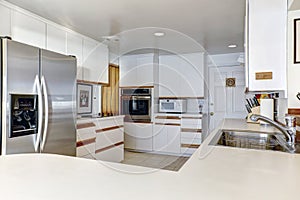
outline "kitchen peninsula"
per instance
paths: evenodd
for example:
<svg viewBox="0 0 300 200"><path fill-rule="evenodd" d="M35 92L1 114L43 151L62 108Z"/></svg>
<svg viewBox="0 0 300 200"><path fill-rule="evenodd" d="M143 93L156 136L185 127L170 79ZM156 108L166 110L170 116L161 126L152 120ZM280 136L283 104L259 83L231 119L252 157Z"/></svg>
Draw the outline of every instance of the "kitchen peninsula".
<svg viewBox="0 0 300 200"><path fill-rule="evenodd" d="M34 154L2 156L0 160L1 193L1 197L5 199L28 199L32 200L39 199L90 199L100 197L104 199L182 199L197 198L206 200L215 199L229 200L238 199L248 200L257 199L296 199L297 183L300 177L299 167L300 163L300 155L272 151L243 149L213 146L208 146L209 142L219 131L224 129L271 132L278 131L274 128L252 124L247 124L245 120L225 119L221 126L214 131L210 135L188 161L179 172L174 172L101 161L46 154ZM284 191L283 185L290 189Z"/></svg>

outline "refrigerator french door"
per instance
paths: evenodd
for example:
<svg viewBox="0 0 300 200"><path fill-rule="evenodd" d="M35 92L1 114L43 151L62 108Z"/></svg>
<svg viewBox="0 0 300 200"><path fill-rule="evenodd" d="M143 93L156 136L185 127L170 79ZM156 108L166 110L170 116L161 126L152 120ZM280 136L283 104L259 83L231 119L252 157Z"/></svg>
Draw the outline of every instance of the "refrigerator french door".
<svg viewBox="0 0 300 200"><path fill-rule="evenodd" d="M30 153L40 153L41 152L75 156L76 151L76 129L75 125L76 101L76 58L55 53L20 43L7 39L1 39L1 59L2 63L1 90L1 99L2 103L1 112L1 154Z"/></svg>

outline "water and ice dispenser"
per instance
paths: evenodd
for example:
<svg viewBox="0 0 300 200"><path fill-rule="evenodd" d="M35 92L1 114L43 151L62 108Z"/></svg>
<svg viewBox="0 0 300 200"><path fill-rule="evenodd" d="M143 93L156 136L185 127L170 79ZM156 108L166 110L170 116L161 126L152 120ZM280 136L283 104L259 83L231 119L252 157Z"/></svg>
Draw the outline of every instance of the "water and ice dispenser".
<svg viewBox="0 0 300 200"><path fill-rule="evenodd" d="M10 134L10 138L33 134L37 134L38 122L38 100L37 95L15 94L11 94L11 107Z"/></svg>

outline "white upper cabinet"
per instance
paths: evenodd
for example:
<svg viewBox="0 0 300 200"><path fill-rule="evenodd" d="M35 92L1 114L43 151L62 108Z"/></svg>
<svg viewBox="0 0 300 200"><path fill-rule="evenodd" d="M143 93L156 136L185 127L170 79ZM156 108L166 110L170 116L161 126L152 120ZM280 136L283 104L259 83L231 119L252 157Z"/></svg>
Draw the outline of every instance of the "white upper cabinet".
<svg viewBox="0 0 300 200"><path fill-rule="evenodd" d="M67 54L67 49L66 51L67 43L67 34L64 30L54 26L48 24L47 27L47 44L46 48L51 51L57 52L63 54Z"/></svg>
<svg viewBox="0 0 300 200"><path fill-rule="evenodd" d="M96 41L87 39L84 39L83 44L83 78L84 80L93 82L98 83L108 83L108 67L109 63L108 58L108 54L109 54L107 46Z"/></svg>
<svg viewBox="0 0 300 200"><path fill-rule="evenodd" d="M76 56L77 60L77 66L82 66L83 48L82 49L83 43L83 38L77 35L67 32L67 54L70 55Z"/></svg>
<svg viewBox="0 0 300 200"><path fill-rule="evenodd" d="M246 81L248 78L248 86L250 91L282 90L286 90L287 86L286 74L287 66L287 57L286 59L287 49L287 0L248 0L246 22L246 63Z"/></svg>
<svg viewBox="0 0 300 200"><path fill-rule="evenodd" d="M0 11L1 15L0 20L0 36L11 36L11 30L10 17L11 19L10 14L10 9L4 6L0 5Z"/></svg>
<svg viewBox="0 0 300 200"><path fill-rule="evenodd" d="M120 86L122 87L135 86L133 87L149 86L153 86L153 54L140 54L138 55L132 55L122 56L120 59Z"/></svg>
<svg viewBox="0 0 300 200"><path fill-rule="evenodd" d="M166 55L160 56L159 61L160 62L159 67L159 97L204 97L204 85L203 68L204 64L203 53L192 53L194 54L172 55Z"/></svg>
<svg viewBox="0 0 300 200"><path fill-rule="evenodd" d="M13 11L12 9L12 20L11 24L12 32L12 39L16 41L17 41L45 49L46 45L46 24L43 22L37 19L19 12L17 11Z"/></svg>

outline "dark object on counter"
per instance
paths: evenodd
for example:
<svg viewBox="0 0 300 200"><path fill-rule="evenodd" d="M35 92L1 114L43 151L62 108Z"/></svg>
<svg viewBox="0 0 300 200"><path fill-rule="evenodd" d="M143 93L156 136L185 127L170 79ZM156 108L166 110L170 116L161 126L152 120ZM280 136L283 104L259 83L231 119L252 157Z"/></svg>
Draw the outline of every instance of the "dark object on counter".
<svg viewBox="0 0 300 200"><path fill-rule="evenodd" d="M300 92L297 92L299 93L295 96L299 99L297 100L300 100Z"/></svg>
<svg viewBox="0 0 300 200"><path fill-rule="evenodd" d="M248 104L245 104L246 110L247 108L248 113L251 113L252 112L251 109Z"/></svg>

